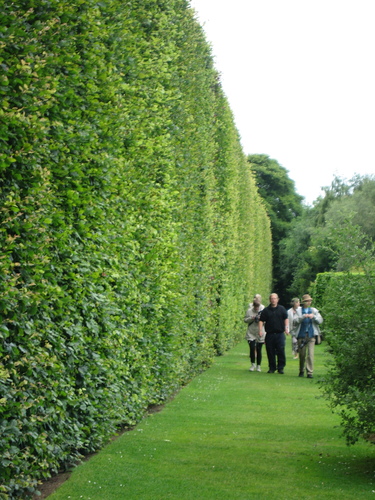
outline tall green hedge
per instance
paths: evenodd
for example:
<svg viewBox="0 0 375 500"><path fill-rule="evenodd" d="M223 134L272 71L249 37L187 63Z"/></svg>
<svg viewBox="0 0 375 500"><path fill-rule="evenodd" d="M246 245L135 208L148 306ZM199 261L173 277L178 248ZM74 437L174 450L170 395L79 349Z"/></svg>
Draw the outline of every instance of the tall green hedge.
<svg viewBox="0 0 375 500"><path fill-rule="evenodd" d="M243 336L243 313L253 293L268 294L271 280L271 242L269 221L242 151L238 134L203 32L185 0L102 0L0 0L2 15L0 19L0 184L1 241L0 272L1 363L0 368L0 432L1 480L0 494L4 498L27 498L42 480L65 465L72 464L80 455L98 449L119 426L129 426L140 420L148 406L164 400Z"/></svg>

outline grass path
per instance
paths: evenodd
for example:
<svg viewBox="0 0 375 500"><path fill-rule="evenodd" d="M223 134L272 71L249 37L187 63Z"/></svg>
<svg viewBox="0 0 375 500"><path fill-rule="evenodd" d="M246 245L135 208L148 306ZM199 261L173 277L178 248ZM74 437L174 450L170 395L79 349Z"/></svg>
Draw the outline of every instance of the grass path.
<svg viewBox="0 0 375 500"><path fill-rule="evenodd" d="M375 499L375 446L364 442L348 448L340 435L339 418L331 412L321 395L317 380L323 372L327 355L323 344L316 348L315 376L313 380L298 377L298 361L291 358L288 338L287 363L284 375L266 373L266 359L261 373L249 371L248 344L242 342L223 356L216 359L212 367L196 378L158 413L150 414L133 431L125 433L92 458L75 469L69 480L47 498L50 500L68 499L115 500L234 500Z"/></svg>

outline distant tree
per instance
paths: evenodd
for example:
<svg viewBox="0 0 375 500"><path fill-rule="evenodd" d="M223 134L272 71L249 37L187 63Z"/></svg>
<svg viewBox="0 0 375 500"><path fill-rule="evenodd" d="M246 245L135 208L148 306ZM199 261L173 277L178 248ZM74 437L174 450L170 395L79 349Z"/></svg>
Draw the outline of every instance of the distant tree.
<svg viewBox="0 0 375 500"><path fill-rule="evenodd" d="M273 253L273 289L278 293L281 303L287 304L290 297L287 296L287 290L289 283L285 280L287 279L282 272L283 264L280 253L280 241L287 236L291 228L291 224L295 218L301 216L304 209L302 196L296 193L294 181L289 178L288 171L275 160L264 154L257 155L248 155L248 160L251 169L255 176L257 186L259 192L265 203L266 208L270 218L273 243L272 247Z"/></svg>
<svg viewBox="0 0 375 500"><path fill-rule="evenodd" d="M353 222L362 228L363 232L375 242L375 176L366 176L361 178L357 176L354 179L355 183L353 186L353 195L347 199L347 207L355 214Z"/></svg>
<svg viewBox="0 0 375 500"><path fill-rule="evenodd" d="M325 215L329 208L332 203L343 196L348 195L351 191L352 186L347 184L345 179L335 176L330 186L321 187L325 194L324 196L319 196L314 203L314 213L315 225L318 226L324 225Z"/></svg>
<svg viewBox="0 0 375 500"><path fill-rule="evenodd" d="M374 241L375 235L375 179L371 176L356 176L348 181L336 177L330 187L323 188L325 195L316 200L313 207L307 207L301 216L294 220L286 237L279 242L280 258L282 262L281 275L284 282L288 283L287 288L288 295L300 295L306 292L318 273L334 270L343 270L347 271L354 266L361 267L358 258L359 253L354 253L354 261L349 261L342 249L337 243L338 239L333 237L333 230L347 231L347 242L351 242L350 233L350 227L354 225L359 227L363 234L363 247L368 246L368 241Z"/></svg>
<svg viewBox="0 0 375 500"><path fill-rule="evenodd" d="M309 286L315 279L316 273L327 271L332 269L331 252L317 247L313 244L313 238L317 229L315 225L315 215L313 210L309 206L303 214L292 223L287 237L280 241L280 258L282 265L280 270L281 276L286 285L286 290L289 297L294 296L300 296L308 291Z"/></svg>

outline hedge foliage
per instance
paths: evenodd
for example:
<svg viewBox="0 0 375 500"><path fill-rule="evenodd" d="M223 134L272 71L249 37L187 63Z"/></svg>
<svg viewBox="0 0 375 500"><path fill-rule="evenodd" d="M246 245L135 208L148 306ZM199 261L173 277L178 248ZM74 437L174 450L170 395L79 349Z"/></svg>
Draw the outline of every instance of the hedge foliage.
<svg viewBox="0 0 375 500"><path fill-rule="evenodd" d="M375 443L375 331L373 325L373 319L375 315L374 294L374 276L358 273L332 273L318 273L316 281L314 295L317 299L317 305L321 310L324 320L323 327L330 351L332 355L328 373L322 382L325 393L333 408L340 416L344 435L348 444L355 444L361 437Z"/></svg>
<svg viewBox="0 0 375 500"><path fill-rule="evenodd" d="M268 294L271 280L271 241L269 221L246 161L235 125L203 32L186 0L101 0L0 0L0 93L2 102L0 128L0 204L1 218L0 293L1 337L0 394L1 491L2 498L25 498L33 493L39 482L84 454L98 449L121 426L130 426L140 420L148 406L165 400L244 335L243 315L252 293Z"/></svg>

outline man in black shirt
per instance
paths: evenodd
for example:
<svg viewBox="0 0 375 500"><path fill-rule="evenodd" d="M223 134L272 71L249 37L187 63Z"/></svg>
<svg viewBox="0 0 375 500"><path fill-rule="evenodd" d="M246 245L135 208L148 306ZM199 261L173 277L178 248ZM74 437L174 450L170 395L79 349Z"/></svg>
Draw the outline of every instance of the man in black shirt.
<svg viewBox="0 0 375 500"><path fill-rule="evenodd" d="M259 335L262 336L263 326L265 327L266 334L265 341L269 367L268 373L275 373L276 368L279 374L284 374L284 368L286 364L285 347L285 334L289 335L288 316L286 309L282 306L278 304L279 298L276 293L272 293L269 298L270 302L269 306L263 309L260 316L259 325ZM276 356L277 358L277 366L276 363Z"/></svg>

